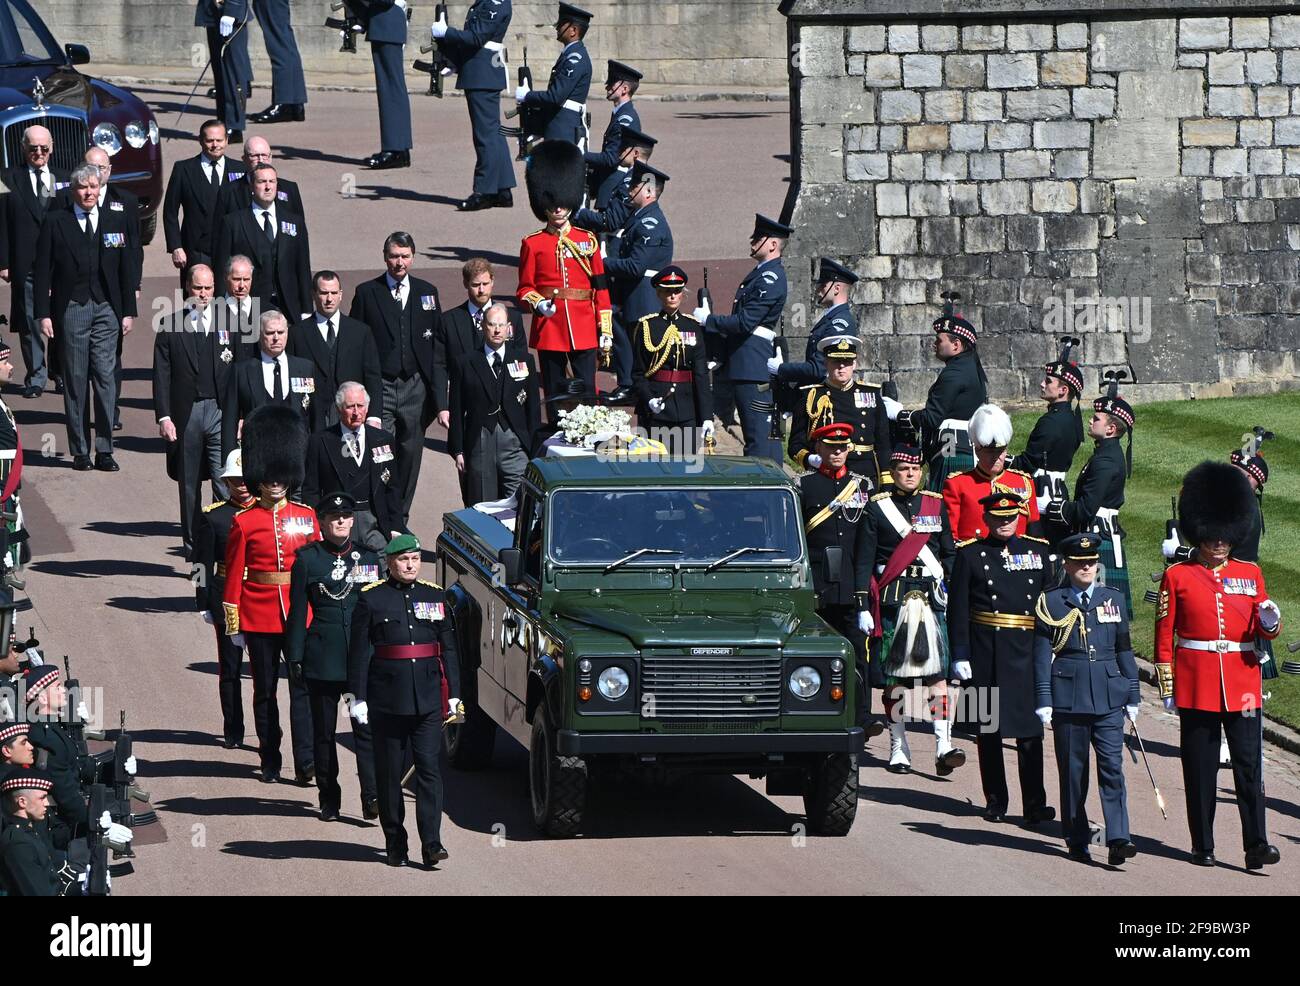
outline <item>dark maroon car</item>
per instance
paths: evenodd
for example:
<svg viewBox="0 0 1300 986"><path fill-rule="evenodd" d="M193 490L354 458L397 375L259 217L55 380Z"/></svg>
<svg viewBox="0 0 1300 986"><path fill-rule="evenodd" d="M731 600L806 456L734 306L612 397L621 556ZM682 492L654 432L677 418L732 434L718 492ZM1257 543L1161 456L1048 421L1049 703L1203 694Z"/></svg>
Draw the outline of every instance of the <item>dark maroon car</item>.
<svg viewBox="0 0 1300 986"><path fill-rule="evenodd" d="M162 158L158 125L148 106L129 92L79 72L74 66L88 64L91 52L82 44L60 45L27 0L0 0L0 133L5 169L22 161L21 140L24 129L36 123L49 129L54 138L53 165L56 170L72 170L92 143L104 149L113 160L112 183L126 188L140 199L143 241L149 242L156 228L158 208L163 200Z"/></svg>

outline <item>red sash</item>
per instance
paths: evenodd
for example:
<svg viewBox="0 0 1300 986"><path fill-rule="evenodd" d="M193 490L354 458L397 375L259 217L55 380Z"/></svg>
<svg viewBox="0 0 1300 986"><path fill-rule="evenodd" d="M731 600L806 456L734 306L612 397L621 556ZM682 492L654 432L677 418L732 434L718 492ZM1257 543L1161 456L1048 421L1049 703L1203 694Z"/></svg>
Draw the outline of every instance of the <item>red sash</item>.
<svg viewBox="0 0 1300 986"><path fill-rule="evenodd" d="M930 532L919 532L913 529L896 547L886 564L884 572L877 577L873 574L869 589L869 600L874 623L872 637L880 637L882 633L880 613L880 593L905 570L912 565L930 538ZM938 517L942 501L934 497L923 497L921 508L915 517Z"/></svg>
<svg viewBox="0 0 1300 986"><path fill-rule="evenodd" d="M6 479L0 499L0 503L6 503L17 489L21 476L23 464L23 453L20 435L15 421L16 452L12 467Z"/></svg>

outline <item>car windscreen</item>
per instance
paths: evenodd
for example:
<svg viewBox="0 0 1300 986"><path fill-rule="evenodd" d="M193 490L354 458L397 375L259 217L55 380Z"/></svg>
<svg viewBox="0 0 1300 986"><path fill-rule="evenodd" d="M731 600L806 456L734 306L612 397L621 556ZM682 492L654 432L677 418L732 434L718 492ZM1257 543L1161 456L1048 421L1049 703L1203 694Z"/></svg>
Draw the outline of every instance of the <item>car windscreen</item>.
<svg viewBox="0 0 1300 986"><path fill-rule="evenodd" d="M637 489L561 489L551 495L547 523L549 557L558 564L610 564L646 548L662 553L643 555L629 564L709 564L740 551L733 564L787 564L800 558L800 511L792 490L777 488L695 487L658 487Z"/></svg>
<svg viewBox="0 0 1300 986"><path fill-rule="evenodd" d="M26 0L0 0L0 64L17 65L34 62L65 61L64 56L50 32Z"/></svg>

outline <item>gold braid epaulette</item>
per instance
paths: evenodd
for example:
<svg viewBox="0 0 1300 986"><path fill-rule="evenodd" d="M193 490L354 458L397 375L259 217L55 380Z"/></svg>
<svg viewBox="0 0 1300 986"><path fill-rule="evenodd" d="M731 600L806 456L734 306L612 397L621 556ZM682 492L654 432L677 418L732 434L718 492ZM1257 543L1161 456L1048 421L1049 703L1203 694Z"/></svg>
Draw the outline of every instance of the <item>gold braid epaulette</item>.
<svg viewBox="0 0 1300 986"><path fill-rule="evenodd" d="M1159 694L1162 699L1172 697L1174 692L1174 668L1172 662L1164 663L1156 662L1155 667L1157 675Z"/></svg>
<svg viewBox="0 0 1300 986"><path fill-rule="evenodd" d="M650 321L656 316L646 315L640 321L644 349L655 356L655 361L647 368L645 375L650 378L663 367L673 353L679 351L684 351L684 342L675 323L670 321L658 345L652 343ZM685 355L681 352L677 363L680 367L682 361L680 357Z"/></svg>
<svg viewBox="0 0 1300 986"><path fill-rule="evenodd" d="M1073 608L1062 618L1058 620L1051 615L1045 594L1041 592L1035 605L1035 615L1043 623L1052 629L1052 651L1054 655L1065 648L1074 628L1078 623L1083 647L1087 649L1087 629L1083 611Z"/></svg>

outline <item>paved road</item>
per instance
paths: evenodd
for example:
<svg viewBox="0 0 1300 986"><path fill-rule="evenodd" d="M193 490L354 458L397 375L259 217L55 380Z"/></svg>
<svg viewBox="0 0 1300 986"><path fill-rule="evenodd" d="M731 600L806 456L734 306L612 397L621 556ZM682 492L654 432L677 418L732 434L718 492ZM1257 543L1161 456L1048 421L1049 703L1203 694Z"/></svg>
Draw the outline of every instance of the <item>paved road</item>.
<svg viewBox="0 0 1300 986"><path fill-rule="evenodd" d="M971 763L944 780L923 771L901 778L883 771L884 737L873 740L862 771L858 822L847 839L802 838L799 799L765 797L759 785L728 777L695 778L666 789L630 784L594 792L587 836L564 842L538 840L528 823L523 751L503 740L491 769L475 774L448 773L444 840L454 856L441 872L392 871L380 863L381 830L360 820L354 773L344 758L345 820L329 825L314 818L315 791L284 784L269 788L257 781L255 752L221 750L213 634L192 610L192 594L178 550L174 487L166 479L150 406L148 332L128 338L120 474L74 474L63 449L60 403L52 394L31 403L14 398L29 456L24 495L39 557L30 570L31 620L51 655L71 653L75 674L102 687L102 706L112 723L123 707L139 744L141 782L151 790L165 828L141 847L135 872L114 882L120 894L463 893L621 892L626 893L1209 894L1286 893L1300 875L1300 768L1292 757L1269 753L1270 826L1285 859L1264 878L1241 870L1229 775L1225 774L1217 836L1225 866L1208 872L1189 865L1175 722L1146 701L1142 723L1158 781L1172 811L1162 822L1140 767L1127 765L1133 828L1142 853L1123 873L1066 862L1054 831L984 824L973 745L961 740ZM341 174L354 173L367 197L375 184L349 163L369 140L339 150L325 131L324 107L355 121L370 105L362 94L314 94L311 123L284 129L277 145L294 147L292 172L307 192L319 265L368 272L368 251L395 225L413 229L429 272L451 296L457 280L453 265L469 252L498 251L506 260L533 219L519 208L472 220L450 211L445 198L462 193L467 157L457 149L465 132L459 103L419 103L416 138L426 147L441 133L438 166L381 179L400 196L347 199L336 194ZM659 103L644 112L650 132L679 134L656 163L687 178L678 204L665 200L683 255L698 263L722 257L732 284L744 268L743 241L752 209L779 207L782 164L771 157L786 141L781 112L707 103L712 121L695 120L692 107ZM437 431L431 433L414 514L416 528L431 544L442 512L459 504ZM145 298L169 292L174 281L160 250L150 249ZM917 765L924 768L933 740L919 731L912 741ZM149 94L165 105L177 98L166 92Z"/></svg>

